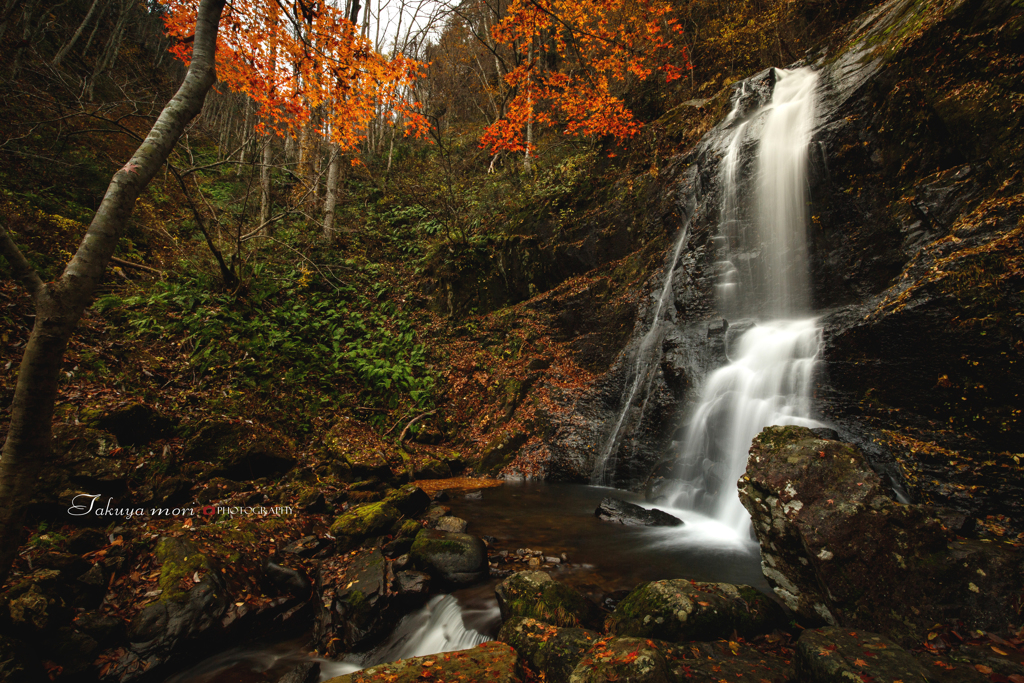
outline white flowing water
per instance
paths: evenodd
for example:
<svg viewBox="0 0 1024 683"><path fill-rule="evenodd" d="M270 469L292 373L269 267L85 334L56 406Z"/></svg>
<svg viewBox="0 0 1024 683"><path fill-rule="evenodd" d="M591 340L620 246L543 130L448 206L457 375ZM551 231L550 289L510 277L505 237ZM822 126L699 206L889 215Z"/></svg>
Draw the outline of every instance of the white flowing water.
<svg viewBox="0 0 1024 683"><path fill-rule="evenodd" d="M763 313L775 318L806 314L810 306L807 260L807 227L808 219L807 174L808 150L815 113L815 93L818 77L813 70L805 68L792 71L776 70L777 79L761 135L758 158L757 185L757 220L764 252L767 284L767 306Z"/></svg>
<svg viewBox="0 0 1024 683"><path fill-rule="evenodd" d="M436 595L423 608L403 618L394 631L382 645L365 655L358 655L339 662L321 662L321 680L354 672L381 663L447 652L469 649L492 639L472 627L499 619L498 605L475 610L463 608L452 595Z"/></svg>
<svg viewBox="0 0 1024 683"><path fill-rule="evenodd" d="M681 480L674 492L665 492L672 507L700 512L741 533L749 526L749 517L739 500L735 484L745 470L748 450L752 440L765 426L794 424L810 427L822 426L810 417L810 397L814 366L822 333L813 319L791 321L778 321L754 326L738 339L728 365L711 374L704 388L701 401L688 427L676 476Z"/></svg>
<svg viewBox="0 0 1024 683"><path fill-rule="evenodd" d="M807 155L814 118L816 75L811 69L777 70L771 102L737 126L720 165L722 199L718 241L721 257L717 263L719 307L723 315L757 311L771 320L755 324L725 346L729 364L710 374L703 388L699 404L690 419L673 476L676 487L663 491L670 506L701 513L744 535L749 527L749 516L737 497L736 482L745 470L750 442L765 426L793 424L811 427L823 426L811 418L811 392L814 366L821 343L821 330L814 319L780 319L809 313L810 302L807 263ZM742 185L741 156L748 125L761 119L753 193ZM756 197L749 219L744 218L743 196ZM735 263L758 264L740 270Z"/></svg>
<svg viewBox="0 0 1024 683"><path fill-rule="evenodd" d="M420 609L403 618L392 633L381 645L366 653L349 655L339 662L305 654L304 641L293 641L255 648L238 647L208 658L196 665L168 679L165 683L223 683L275 681L300 663L314 661L320 663L320 681L357 671L377 664L414 657L468 649L492 639L484 632L494 632L501 618L492 591L487 590L488 599L482 601L469 595L469 604L461 604L454 595L435 595Z"/></svg>

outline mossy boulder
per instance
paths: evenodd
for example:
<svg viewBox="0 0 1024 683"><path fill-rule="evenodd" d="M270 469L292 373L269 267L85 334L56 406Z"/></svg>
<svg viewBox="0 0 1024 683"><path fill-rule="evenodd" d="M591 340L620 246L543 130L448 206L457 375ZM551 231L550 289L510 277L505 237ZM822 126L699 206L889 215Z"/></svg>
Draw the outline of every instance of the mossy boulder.
<svg viewBox="0 0 1024 683"><path fill-rule="evenodd" d="M420 488L412 484L408 484L389 492L383 499L392 505L396 508L404 515L408 517L412 517L418 515L427 509L430 504L430 497Z"/></svg>
<svg viewBox="0 0 1024 683"><path fill-rule="evenodd" d="M182 603L188 598L185 586L192 587L194 574L216 571L205 555L201 553L195 545L186 539L166 537L159 540L154 550L154 555L160 566L158 585L161 591L160 600Z"/></svg>
<svg viewBox="0 0 1024 683"><path fill-rule="evenodd" d="M410 550L410 557L415 566L429 573L436 579L448 584L468 584L486 577L489 571L485 545L479 538L468 534L448 532L423 528L417 535Z"/></svg>
<svg viewBox="0 0 1024 683"><path fill-rule="evenodd" d="M807 622L878 631L906 646L922 642L932 624L962 621L969 629L995 630L1020 620L1004 597L1024 591L1019 565L1023 556L1017 547L958 538L943 522L952 518L948 510L920 505L904 505L889 498L889 490L855 446L820 437L806 428L792 427L767 427L752 442L746 473L740 480L740 498L750 514L761 548L763 572L781 599Z"/></svg>
<svg viewBox="0 0 1024 683"><path fill-rule="evenodd" d="M377 683L384 681L391 683L419 683L423 681L435 681L447 683L519 683L521 666L515 650L507 644L491 641L468 650L411 658L374 666L361 671L329 679L326 683Z"/></svg>
<svg viewBox="0 0 1024 683"><path fill-rule="evenodd" d="M664 653L648 639L615 637L601 639L595 643L579 662L569 678L569 683L610 683L614 681L627 681L631 683L675 683L675 679Z"/></svg>
<svg viewBox="0 0 1024 683"><path fill-rule="evenodd" d="M390 594L387 587L387 563L379 549L364 549L346 565L339 565L336 558L322 565L317 582L318 600L322 607L314 626L314 641L319 651L330 656L335 656L364 646L371 645L391 629L395 615L389 600Z"/></svg>
<svg viewBox="0 0 1024 683"><path fill-rule="evenodd" d="M284 473L293 468L296 463L294 441L282 434L264 425L221 421L207 423L188 441L181 456L182 461L188 463L196 462L207 463L212 467L203 468L206 476L218 476L239 481L246 481Z"/></svg>
<svg viewBox="0 0 1024 683"><path fill-rule="evenodd" d="M51 632L70 619L70 609L61 593L66 592L65 579L61 576L61 572L55 569L39 569L20 581L0 597L0 622L22 637L37 636Z"/></svg>
<svg viewBox="0 0 1024 683"><path fill-rule="evenodd" d="M443 479L453 476L453 472L450 466L446 461L427 456L422 458L415 463L413 467L413 477L418 480L423 479Z"/></svg>
<svg viewBox="0 0 1024 683"><path fill-rule="evenodd" d="M131 620L127 632L130 652L118 662L117 676L135 670L146 670L188 656L186 652L194 652L199 643L208 643L224 635L225 619L232 601L220 572L188 539L167 537L159 540L154 553L161 566L159 584L162 592L158 600L147 605Z"/></svg>
<svg viewBox="0 0 1024 683"><path fill-rule="evenodd" d="M730 636L734 631L744 637L771 631L783 618L783 610L771 600L750 586L715 583L700 583L682 579L643 583L621 601L609 619L609 631L618 635L657 639L671 642L704 641Z"/></svg>
<svg viewBox="0 0 1024 683"><path fill-rule="evenodd" d="M529 433L521 431L506 431L494 437L484 448L481 455L479 470L484 473L495 474L512 461L519 450L530 438Z"/></svg>
<svg viewBox="0 0 1024 683"><path fill-rule="evenodd" d="M118 456L118 442L115 436L107 432L78 424L57 424L53 431L53 458L43 467L32 503L36 507L51 507L65 515L75 496L79 494L102 494L104 503L107 496L120 497L128 492L127 480L131 472L127 459ZM78 517L80 521L106 523L106 518L90 514ZM89 504L86 499L79 499L78 503Z"/></svg>
<svg viewBox="0 0 1024 683"><path fill-rule="evenodd" d="M373 503L369 503L357 506L349 510L335 519L330 528L331 534L336 538L339 550L344 552L356 547L366 539L389 533L402 517L402 513L390 502L384 500Z"/></svg>
<svg viewBox="0 0 1024 683"><path fill-rule="evenodd" d="M866 680L883 682L924 683L932 680L927 671L911 654L892 641L878 634L844 628L826 627L801 633L796 649L795 660L797 679L806 683L842 683Z"/></svg>
<svg viewBox="0 0 1024 683"><path fill-rule="evenodd" d="M558 627L528 617L515 617L505 621L498 636L498 640L511 645L531 669L544 675L544 680L553 683L567 683L573 671L584 655L601 638L597 632L580 628Z"/></svg>
<svg viewBox="0 0 1024 683"><path fill-rule="evenodd" d="M526 571L516 573L502 581L495 589L502 618L506 620L518 617L528 617L555 626L565 627L600 628L602 619L599 608L579 592L567 585L554 580L548 573L540 571Z"/></svg>

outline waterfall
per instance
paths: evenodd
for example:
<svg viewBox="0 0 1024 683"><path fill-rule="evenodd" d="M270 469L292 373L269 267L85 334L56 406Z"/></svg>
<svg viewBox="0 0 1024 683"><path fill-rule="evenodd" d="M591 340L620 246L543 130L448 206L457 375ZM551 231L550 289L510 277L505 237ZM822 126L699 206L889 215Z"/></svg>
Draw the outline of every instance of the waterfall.
<svg viewBox="0 0 1024 683"><path fill-rule="evenodd" d="M811 131L814 119L817 76L812 70L806 68L793 71L776 70L777 79L761 136L759 151L756 195L758 224L765 257L767 306L763 312L777 318L805 314L809 311L809 277L807 267L807 162Z"/></svg>
<svg viewBox="0 0 1024 683"><path fill-rule="evenodd" d="M672 476L676 482L662 491L671 507L697 511L742 533L749 526L749 517L739 501L735 483L745 470L750 442L764 426L779 424L822 426L810 417L813 370L821 342L821 331L814 318L790 319L809 312L810 302L807 263L807 153L813 121L817 75L807 68L790 71L777 70L771 101L735 127L718 171L722 193L719 224L716 291L722 316L767 314L769 322L733 324L726 336L727 365L711 373L702 389L699 403L690 420ZM760 123L753 189L743 187L741 169L744 140ZM726 123L733 123L740 105L738 100ZM755 202L747 208L742 199L753 195Z"/></svg>

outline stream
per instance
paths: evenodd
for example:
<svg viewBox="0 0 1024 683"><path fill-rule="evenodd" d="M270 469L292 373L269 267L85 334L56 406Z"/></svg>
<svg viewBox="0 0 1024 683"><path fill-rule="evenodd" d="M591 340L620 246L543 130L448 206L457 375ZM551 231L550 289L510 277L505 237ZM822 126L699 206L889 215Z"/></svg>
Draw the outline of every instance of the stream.
<svg viewBox="0 0 1024 683"><path fill-rule="evenodd" d="M681 528L630 527L598 520L593 512L603 498L610 496L643 504L641 495L605 487L527 482L482 490L480 497L459 497L445 503L455 514L470 521L469 533L496 537L496 547L514 550L525 546L555 555L566 554L569 560L550 571L554 577L595 595L630 589L642 581L677 578L749 584L770 593L761 571L757 543L746 534L696 513L670 508L661 508L687 522ZM328 661L308 651L306 637L277 642L267 641L224 651L168 679L165 683L273 683L303 661L319 661L322 681L386 661L469 648L494 637L501 622L494 593L496 579L448 594L434 596L420 609L404 617L385 641L369 652L351 655L342 661Z"/></svg>

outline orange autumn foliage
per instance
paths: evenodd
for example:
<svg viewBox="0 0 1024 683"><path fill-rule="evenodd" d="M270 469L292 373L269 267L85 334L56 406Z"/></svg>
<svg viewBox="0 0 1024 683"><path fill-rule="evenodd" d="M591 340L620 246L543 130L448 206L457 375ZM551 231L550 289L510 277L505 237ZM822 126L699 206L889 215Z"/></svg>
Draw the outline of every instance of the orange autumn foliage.
<svg viewBox="0 0 1024 683"><path fill-rule="evenodd" d="M523 133L527 123L558 126L568 135L610 135L622 140L634 136L641 126L618 94L630 80L644 80L656 73L663 73L666 83L679 78L692 67L686 46L676 47L676 35L683 32L667 0L514 0L503 20L491 30L495 40L518 51L524 58L517 67L505 75L505 83L516 91L504 117L487 128L480 144L494 151L527 151ZM559 64L557 69L547 68L548 64Z"/></svg>
<svg viewBox="0 0 1024 683"><path fill-rule="evenodd" d="M384 111L394 125L403 124L406 133L422 137L427 129L427 121L409 95L412 82L422 75L423 64L400 54L389 60L375 51L372 44L338 8L322 0L287 2L275 0L237 0L227 5L221 19L216 53L218 82L230 89L248 96L256 103L260 130L270 129L280 135L297 136L300 129L308 124L343 150L353 150L365 136L367 124ZM194 31L198 0L163 0L166 8L165 25L168 35L179 39L170 51L187 64L191 55L191 37Z"/></svg>

